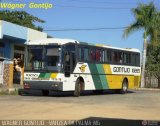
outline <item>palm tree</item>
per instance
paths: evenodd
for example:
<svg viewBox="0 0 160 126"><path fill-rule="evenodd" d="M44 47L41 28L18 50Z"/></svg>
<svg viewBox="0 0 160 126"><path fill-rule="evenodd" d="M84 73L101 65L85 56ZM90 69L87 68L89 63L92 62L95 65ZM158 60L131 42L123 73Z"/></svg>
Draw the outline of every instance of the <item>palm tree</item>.
<svg viewBox="0 0 160 126"><path fill-rule="evenodd" d="M158 40L157 38L158 34L158 26L157 28L158 23L160 20L160 14L157 9L152 2L148 4L139 4L136 8L132 9L133 15L134 13L135 21L127 27L124 32L123 37L125 38L129 36L132 32L143 29L144 31L144 40L143 53L142 76L141 83L141 87L143 87L145 86L144 81L144 76L146 57L147 41L147 39L148 37L152 44L157 44Z"/></svg>

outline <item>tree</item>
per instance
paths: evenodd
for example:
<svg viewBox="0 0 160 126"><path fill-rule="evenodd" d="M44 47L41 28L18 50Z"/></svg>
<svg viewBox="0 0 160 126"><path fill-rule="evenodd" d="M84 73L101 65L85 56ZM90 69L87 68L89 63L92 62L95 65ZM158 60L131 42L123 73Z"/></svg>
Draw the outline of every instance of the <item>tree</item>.
<svg viewBox="0 0 160 126"><path fill-rule="evenodd" d="M146 66L147 69L151 74L152 75L157 78L158 82L158 88L160 88L160 44L156 46L154 46L150 44L149 47L150 52L147 57L147 61Z"/></svg>
<svg viewBox="0 0 160 126"><path fill-rule="evenodd" d="M27 27L41 31L43 30L43 28L39 26L36 26L35 24L36 22L40 23L44 23L46 21L39 19L39 18L29 14L27 12L23 11L15 11L3 10L5 11L0 11L0 20L3 20L13 23Z"/></svg>
<svg viewBox="0 0 160 126"><path fill-rule="evenodd" d="M143 87L145 86L144 81L144 74L145 68L146 56L147 42L147 38L149 38L152 43L156 45L157 45L158 28L159 22L157 21L160 21L160 14L157 9L152 2L148 4L139 4L136 8L132 9L132 13L133 13L135 18L135 22L134 22L127 27L124 32L123 37L128 37L131 33L136 31L139 30L143 29L144 31L144 40L143 53L143 57L142 74L141 87Z"/></svg>

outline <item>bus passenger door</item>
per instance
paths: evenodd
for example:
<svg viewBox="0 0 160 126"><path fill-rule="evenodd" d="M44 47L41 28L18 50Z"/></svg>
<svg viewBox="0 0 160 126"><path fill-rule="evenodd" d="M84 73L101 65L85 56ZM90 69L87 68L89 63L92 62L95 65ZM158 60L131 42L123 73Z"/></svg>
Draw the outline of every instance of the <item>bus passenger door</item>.
<svg viewBox="0 0 160 126"><path fill-rule="evenodd" d="M70 77L70 75L73 71L75 67L75 53L71 52L65 52L64 63L64 69L65 77Z"/></svg>

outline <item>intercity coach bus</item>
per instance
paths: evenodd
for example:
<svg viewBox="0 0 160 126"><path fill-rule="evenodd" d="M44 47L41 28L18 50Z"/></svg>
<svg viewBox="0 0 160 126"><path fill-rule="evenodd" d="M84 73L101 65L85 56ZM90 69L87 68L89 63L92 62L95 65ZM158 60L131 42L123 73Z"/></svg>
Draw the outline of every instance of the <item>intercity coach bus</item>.
<svg viewBox="0 0 160 126"><path fill-rule="evenodd" d="M112 89L122 93L126 93L128 89L133 89L139 86L141 70L140 63L140 52L138 49L126 48L119 48L110 46L102 45L97 45L78 41L69 39L48 38L43 40L38 40L26 42L25 62L24 85L24 90L41 90L43 95L48 95L50 91L73 91L75 96L80 96L81 91L85 90L102 91L106 89Z"/></svg>

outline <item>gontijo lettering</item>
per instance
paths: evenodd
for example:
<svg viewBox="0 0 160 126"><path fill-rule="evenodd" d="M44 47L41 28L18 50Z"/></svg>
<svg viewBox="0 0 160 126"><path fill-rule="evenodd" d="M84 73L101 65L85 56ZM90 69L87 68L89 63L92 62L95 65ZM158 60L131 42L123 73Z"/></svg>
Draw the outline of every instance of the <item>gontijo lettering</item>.
<svg viewBox="0 0 160 126"><path fill-rule="evenodd" d="M130 68L120 67L113 67L113 71L116 72L129 73L130 73Z"/></svg>
<svg viewBox="0 0 160 126"><path fill-rule="evenodd" d="M29 8L33 8L42 9L40 8L45 9L49 9L53 7L53 5L49 3L44 3L40 4L34 3L30 3L29 6Z"/></svg>
<svg viewBox="0 0 160 126"><path fill-rule="evenodd" d="M113 72L127 73L131 73L129 72L134 73L140 73L140 69L135 68L123 67L113 67Z"/></svg>

